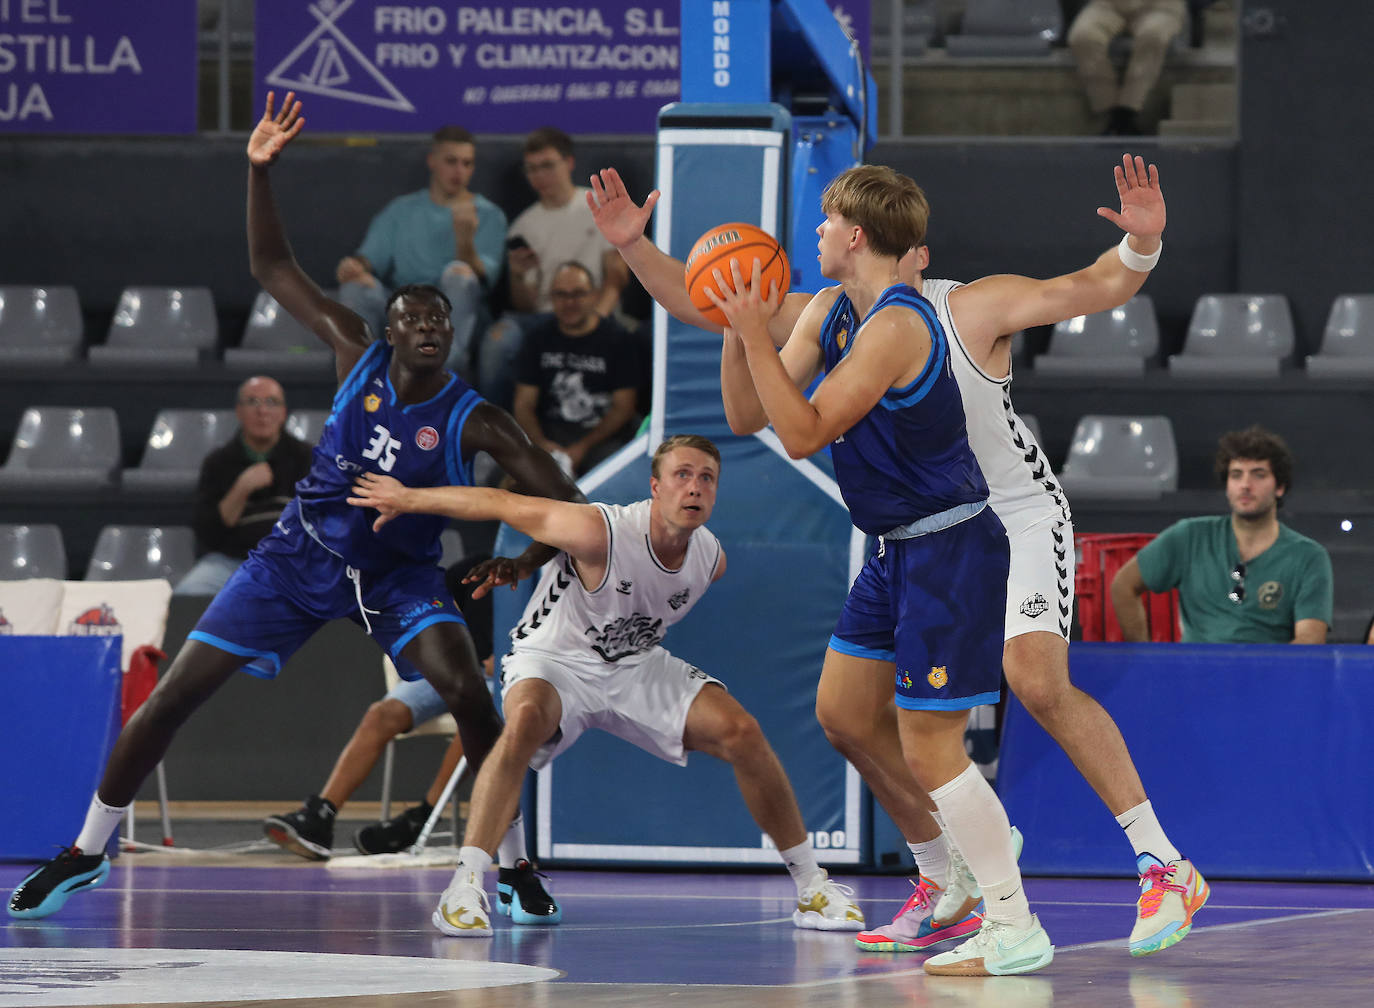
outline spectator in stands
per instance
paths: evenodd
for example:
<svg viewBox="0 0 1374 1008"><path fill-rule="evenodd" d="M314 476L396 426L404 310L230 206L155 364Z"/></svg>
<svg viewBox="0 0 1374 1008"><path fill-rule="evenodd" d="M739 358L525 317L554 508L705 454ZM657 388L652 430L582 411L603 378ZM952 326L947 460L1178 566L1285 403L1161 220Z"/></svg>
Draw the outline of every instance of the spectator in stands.
<svg viewBox="0 0 1374 1008"><path fill-rule="evenodd" d="M587 202L588 188L573 185L574 151L572 138L555 127L542 127L527 135L523 155L525 176L539 198L518 216L510 226L507 244L511 309L486 333L478 359L478 388L484 396L499 405L511 406L516 362L526 335L536 323L536 316L553 311L552 290L554 275L560 265L570 261L581 263L592 276L595 293L591 310L602 319L615 314L629 272L614 248L600 235Z"/></svg>
<svg viewBox="0 0 1374 1008"><path fill-rule="evenodd" d="M370 706L339 756L320 795L311 795L297 811L265 818L263 828L267 838L285 849L311 860L325 860L331 856L337 813L369 775L393 738L448 712L445 702L426 680L401 680L381 699ZM407 850L415 843L463 753L461 739L456 733L423 802L390 819L366 826L353 835L353 846L362 854L392 853ZM488 679L493 673L492 604L489 592L474 599L475 584L463 584L464 576L492 558L488 554L465 557L448 567L445 578L447 588L462 613L471 634L476 653Z"/></svg>
<svg viewBox="0 0 1374 1008"><path fill-rule="evenodd" d="M507 224L506 215L497 205L469 188L475 169L476 152L473 135L462 126L446 125L435 131L426 161L430 177L428 187L393 199L372 220L360 248L338 263L339 300L366 320L375 338L384 332L388 297L395 289L410 284L431 284L441 288L453 306L454 339L447 366L465 377L470 375L472 333L482 331L487 322L486 295L500 274Z"/></svg>
<svg viewBox="0 0 1374 1008"><path fill-rule="evenodd" d="M1140 121L1140 113L1150 92L1157 84L1170 42L1183 31L1189 20L1186 0L1089 0L1072 22L1067 38L1093 114L1105 117L1104 135L1140 135L1143 131ZM1129 33L1132 41L1130 56L1123 77L1119 78L1108 51L1113 38Z"/></svg>
<svg viewBox="0 0 1374 1008"><path fill-rule="evenodd" d="M633 336L612 317L601 317L592 309L595 287L591 273L580 262L566 262L554 272L552 285L553 315L541 321L528 332L517 364L513 414L533 442L561 461L560 452L574 474L585 472L628 441L632 431L627 429L635 414L638 358Z"/></svg>
<svg viewBox="0 0 1374 1008"><path fill-rule="evenodd" d="M1166 529L1120 569L1110 585L1113 605L1126 641L1149 640L1141 594L1147 590L1161 592L1179 588L1184 642L1324 643L1332 620L1333 582L1330 558L1323 546L1281 524L1276 515L1292 483L1293 458L1282 438L1258 426L1221 436L1214 469L1230 504L1230 515L1184 519Z"/></svg>
<svg viewBox="0 0 1374 1008"><path fill-rule="evenodd" d="M284 390L275 379L257 375L245 381L238 389L236 412L240 427L234 438L208 455L202 463L192 522L199 546L206 551L173 590L179 595L216 595L259 540L271 530L285 505L292 499L296 482L305 476L311 465L312 449L286 431L287 408Z"/></svg>

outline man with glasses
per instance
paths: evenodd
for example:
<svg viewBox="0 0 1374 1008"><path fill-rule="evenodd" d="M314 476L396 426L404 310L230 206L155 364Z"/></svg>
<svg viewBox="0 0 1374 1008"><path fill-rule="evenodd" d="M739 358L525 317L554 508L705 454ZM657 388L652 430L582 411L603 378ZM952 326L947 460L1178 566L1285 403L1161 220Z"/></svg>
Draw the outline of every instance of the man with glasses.
<svg viewBox="0 0 1374 1008"><path fill-rule="evenodd" d="M1293 457L1281 437L1258 426L1224 434L1219 441L1215 470L1230 505L1230 515L1188 518L1171 525L1120 569L1110 585L1113 604L1125 641L1149 640L1142 593L1179 589L1184 642L1325 644L1333 609L1333 582L1330 558L1323 546L1283 525L1276 517L1292 481Z"/></svg>
<svg viewBox="0 0 1374 1008"><path fill-rule="evenodd" d="M230 441L208 454L202 463L192 522L203 555L174 589L174 594L215 596L274 523L294 494L296 482L305 476L311 465L311 448L284 430L288 413L284 390L275 379L259 375L246 380L238 389L236 408L239 430Z"/></svg>
<svg viewBox="0 0 1374 1008"><path fill-rule="evenodd" d="M592 274L582 263L570 261L557 268L552 283L553 315L537 323L527 335L517 363L513 415L532 440L575 474L585 472L626 442L636 409L637 351L633 336L613 318L601 318L592 307L595 290Z"/></svg>
<svg viewBox="0 0 1374 1008"><path fill-rule="evenodd" d="M599 232L587 202L588 189L572 183L575 163L572 137L555 127L544 127L530 132L524 144L523 171L538 200L516 217L508 230L507 251L511 308L486 334L478 359L478 389L490 400L502 406L511 406L516 362L523 342L541 315L554 311L552 292L554 274L561 265L570 261L582 264L591 275L595 293L590 310L603 319L615 314L629 272L619 254Z"/></svg>

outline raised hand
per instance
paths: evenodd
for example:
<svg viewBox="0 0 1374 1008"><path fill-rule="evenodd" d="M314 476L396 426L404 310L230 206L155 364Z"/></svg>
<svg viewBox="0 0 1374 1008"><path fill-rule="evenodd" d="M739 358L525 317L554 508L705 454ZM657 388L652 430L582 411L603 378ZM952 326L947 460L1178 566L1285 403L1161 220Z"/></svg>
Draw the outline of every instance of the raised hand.
<svg viewBox="0 0 1374 1008"><path fill-rule="evenodd" d="M1145 238L1157 238L1165 228L1166 218L1165 203L1160 186L1158 167L1152 163L1147 167L1143 158L1125 154L1121 165L1114 168L1114 174L1121 205L1120 213L1104 206L1097 209L1097 214L1111 221L1127 233Z"/></svg>
<svg viewBox="0 0 1374 1008"><path fill-rule="evenodd" d="M288 92L279 113L274 115L274 93L269 90L267 94L264 114L248 140L247 154L251 164L257 167L266 167L272 164L286 146L303 128L305 120L301 115L302 103L295 99L295 92Z"/></svg>
<svg viewBox="0 0 1374 1008"><path fill-rule="evenodd" d="M702 288L709 298L726 315L729 325L741 339L767 338L771 347L772 343L767 330L768 322L780 309L783 293L778 290L777 280L770 280L767 290L762 289L762 263L754 256L749 282L745 283L738 258L732 257L729 261L731 278L728 282L719 268L712 269L716 287L707 286Z"/></svg>
<svg viewBox="0 0 1374 1008"><path fill-rule="evenodd" d="M642 207L633 201L616 169L606 168L590 177L591 192L586 196L594 221L604 237L616 248L627 246L644 234L647 222L660 195L658 190L651 191Z"/></svg>

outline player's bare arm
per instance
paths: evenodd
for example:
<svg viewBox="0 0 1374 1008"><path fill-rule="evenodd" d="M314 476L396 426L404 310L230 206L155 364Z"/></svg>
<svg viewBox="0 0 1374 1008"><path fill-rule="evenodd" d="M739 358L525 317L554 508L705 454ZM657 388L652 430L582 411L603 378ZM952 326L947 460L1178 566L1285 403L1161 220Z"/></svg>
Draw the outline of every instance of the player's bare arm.
<svg viewBox="0 0 1374 1008"><path fill-rule="evenodd" d="M778 309L775 291L770 297L756 291L761 273L756 265L752 284L744 285L733 262L734 292L714 298L738 333L757 394L771 425L791 458L807 458L849 429L876 404L891 386L910 383L918 376L932 348L929 330L915 313L898 307L883 309L865 321L863 333L843 360L826 376L809 401L790 377L767 332L766 321ZM814 338L806 333L796 332L797 340ZM819 324L814 339L819 346Z"/></svg>
<svg viewBox="0 0 1374 1008"><path fill-rule="evenodd" d="M274 200L267 169L303 128L302 104L289 92L279 112L274 112L274 93L268 92L263 116L250 136L247 148L249 165L247 228L251 270L255 279L286 311L312 331L335 353L337 378L342 382L369 344L367 325L359 316L335 301L330 300L299 266L290 247Z"/></svg>
<svg viewBox="0 0 1374 1008"><path fill-rule="evenodd" d="M658 190L651 191L642 205L635 204L616 168L606 168L589 178L591 190L586 199L601 234L617 249L624 262L640 281L649 295L675 318L684 323L710 331L718 331L721 327L704 316L693 304L686 290L684 279L685 264L658 248L646 235L647 223L661 194ZM782 346L811 295L795 294L785 299L784 307L771 326L776 344Z"/></svg>
<svg viewBox="0 0 1374 1008"><path fill-rule="evenodd" d="M826 289L815 296L807 294L787 294L769 326L770 334L778 328L771 323L784 315L790 318L789 337L783 341L780 356L784 369L798 390L805 389L820 372L822 365L819 337L822 322L838 296L840 287ZM727 420L732 432L738 435L756 433L768 424L768 418L754 385L743 343L734 329L725 329L722 346L721 375L722 398Z"/></svg>
<svg viewBox="0 0 1374 1008"><path fill-rule="evenodd" d="M950 308L958 324L960 339L980 365L987 361L997 340L1032 326L1046 325L1119 306L1138 293L1150 272L1128 268L1116 246L1100 255L1093 264L1075 272L1044 280L1009 274L986 277L950 292ZM1099 207L1096 212L1125 231L1129 250L1146 257L1159 250L1167 216L1157 166L1127 154L1114 172L1121 210Z"/></svg>

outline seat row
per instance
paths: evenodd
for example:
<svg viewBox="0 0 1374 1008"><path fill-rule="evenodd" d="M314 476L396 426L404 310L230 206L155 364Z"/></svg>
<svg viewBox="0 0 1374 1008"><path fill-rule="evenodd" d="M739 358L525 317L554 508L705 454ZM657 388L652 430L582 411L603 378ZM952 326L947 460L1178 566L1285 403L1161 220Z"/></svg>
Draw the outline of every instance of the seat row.
<svg viewBox="0 0 1374 1008"><path fill-rule="evenodd" d="M93 581L119 581L164 578L175 585L194 564L196 555L194 533L189 526L155 526L110 524L101 529L85 571L85 579ZM0 582L39 578L68 579L67 553L62 529L57 524L0 524Z"/></svg>
<svg viewBox="0 0 1374 1008"><path fill-rule="evenodd" d="M40 406L24 410L4 467L0 467L0 490L69 490L123 486L134 491L189 492L196 486L204 456L230 439L239 425L233 410L165 409L156 414L138 467L123 469L118 416L114 409ZM315 443L328 415L326 410L297 410L288 415L286 431L308 444Z"/></svg>
<svg viewBox="0 0 1374 1008"><path fill-rule="evenodd" d="M1284 295L1227 294L1202 296L1194 307L1181 353L1167 357L1168 373L1183 378L1276 378L1295 350L1294 326L1288 300ZM1041 374L1103 377L1140 375L1159 350L1159 332L1152 301L1148 295L1138 295L1121 307L1055 324L1047 351L1034 359L1033 370ZM1305 357L1305 370L1310 377L1321 379L1367 379L1374 376L1374 294L1342 295L1334 300L1327 319L1319 353Z"/></svg>
<svg viewBox="0 0 1374 1008"><path fill-rule="evenodd" d="M86 358L94 365L113 368L144 367L192 367L219 354L219 327L213 295L208 287L130 286L122 292L104 343L85 348ZM84 324L77 290L71 286L26 286L0 285L0 366L51 365L78 361L83 354ZM237 368L276 372L329 372L334 358L312 333L289 316L266 291L259 291L238 346L224 349L224 363Z"/></svg>

